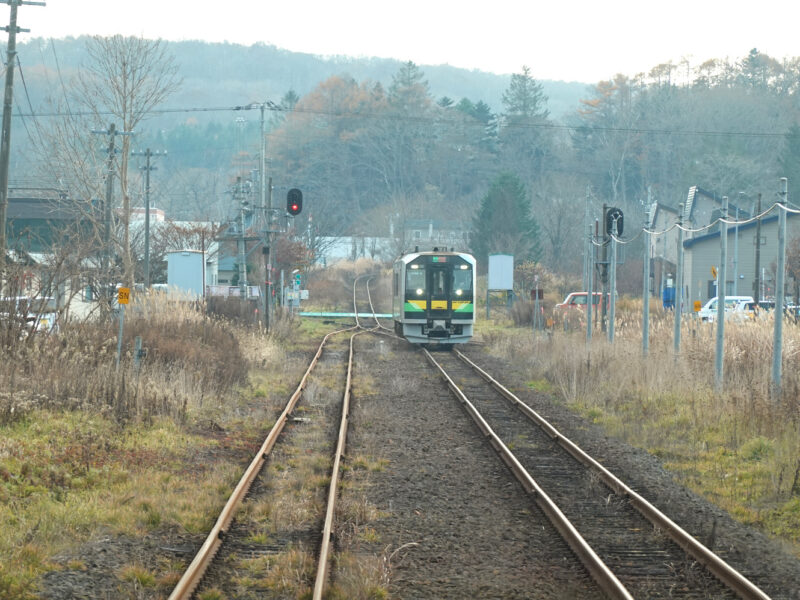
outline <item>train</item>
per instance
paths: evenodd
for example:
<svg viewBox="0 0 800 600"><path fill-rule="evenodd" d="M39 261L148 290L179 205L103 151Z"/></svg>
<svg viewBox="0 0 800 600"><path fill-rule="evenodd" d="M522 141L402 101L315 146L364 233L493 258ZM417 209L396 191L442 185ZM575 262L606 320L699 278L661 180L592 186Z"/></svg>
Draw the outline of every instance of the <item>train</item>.
<svg viewBox="0 0 800 600"><path fill-rule="evenodd" d="M393 316L395 332L412 343L449 349L455 344L466 343L472 338L475 318L476 260L471 254L436 248L431 251L421 251L417 248L413 253L403 255L393 263Z"/></svg>

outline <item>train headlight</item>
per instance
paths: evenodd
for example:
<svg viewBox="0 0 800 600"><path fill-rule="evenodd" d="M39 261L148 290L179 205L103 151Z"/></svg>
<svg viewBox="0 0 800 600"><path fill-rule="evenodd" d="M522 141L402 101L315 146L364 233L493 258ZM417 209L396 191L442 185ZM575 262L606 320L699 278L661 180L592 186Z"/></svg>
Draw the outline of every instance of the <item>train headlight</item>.
<svg viewBox="0 0 800 600"><path fill-rule="evenodd" d="M419 288L416 290L416 294L419 296L423 295L423 289Z"/></svg>
<svg viewBox="0 0 800 600"><path fill-rule="evenodd" d="M463 293L464 292L460 289L457 289L455 292L455 293L457 296L461 296Z"/></svg>

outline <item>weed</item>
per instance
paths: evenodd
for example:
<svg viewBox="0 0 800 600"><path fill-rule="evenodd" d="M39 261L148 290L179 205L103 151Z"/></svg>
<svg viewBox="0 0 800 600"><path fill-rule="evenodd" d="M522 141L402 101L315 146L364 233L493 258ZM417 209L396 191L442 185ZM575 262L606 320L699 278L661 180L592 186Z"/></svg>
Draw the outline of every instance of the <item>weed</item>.
<svg viewBox="0 0 800 600"><path fill-rule="evenodd" d="M143 588L155 587L156 583L156 577L149 571L143 567L138 565L130 565L122 569L120 576L123 581L134 583Z"/></svg>

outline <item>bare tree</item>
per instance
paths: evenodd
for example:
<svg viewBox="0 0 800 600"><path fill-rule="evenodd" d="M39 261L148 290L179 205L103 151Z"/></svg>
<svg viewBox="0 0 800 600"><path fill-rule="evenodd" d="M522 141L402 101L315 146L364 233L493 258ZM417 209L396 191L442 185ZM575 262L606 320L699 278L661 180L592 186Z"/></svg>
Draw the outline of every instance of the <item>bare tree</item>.
<svg viewBox="0 0 800 600"><path fill-rule="evenodd" d="M154 107L163 102L180 84L178 69L163 40L147 40L139 37L115 35L110 37L93 36L86 45L91 62L78 74L76 89L77 100L91 111L98 126L103 126L108 113L120 121L122 131L133 131ZM131 141L128 136L123 136L118 168L121 193L123 279L127 286L132 284L134 275L129 228L131 205L128 189L128 171Z"/></svg>

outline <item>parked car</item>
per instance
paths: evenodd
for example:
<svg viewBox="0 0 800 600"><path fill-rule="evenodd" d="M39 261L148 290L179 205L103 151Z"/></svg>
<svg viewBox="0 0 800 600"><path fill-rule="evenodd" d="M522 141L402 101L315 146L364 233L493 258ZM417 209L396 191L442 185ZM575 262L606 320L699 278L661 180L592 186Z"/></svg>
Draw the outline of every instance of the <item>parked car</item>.
<svg viewBox="0 0 800 600"><path fill-rule="evenodd" d="M556 315L563 314L571 310L585 310L587 304L588 292L573 292L567 295L567 296L563 302L555 305L554 312ZM602 292L593 292L593 306L597 309L601 300ZM607 299L610 299L610 294L607 294Z"/></svg>
<svg viewBox="0 0 800 600"><path fill-rule="evenodd" d="M709 300L701 309L698 313L698 317L703 321L713 322L716 318L717 314L717 296ZM732 313L737 304L745 302L753 302L754 300L752 296L725 296L725 311L726 317Z"/></svg>
<svg viewBox="0 0 800 600"><path fill-rule="evenodd" d="M17 297L7 297L0 299L0 319L6 319L11 318L16 319L18 323L24 324L24 330L29 333L38 332L49 333L58 331L58 314L57 303L54 298L39 296L35 297L19 296Z"/></svg>

